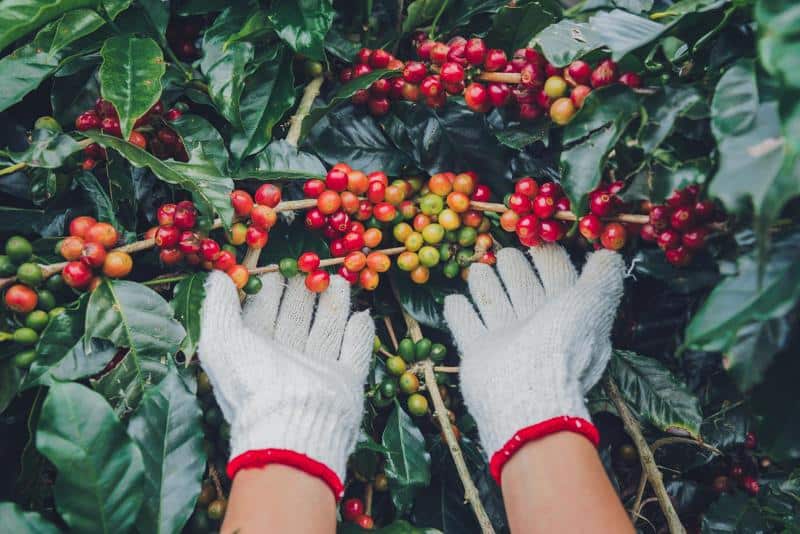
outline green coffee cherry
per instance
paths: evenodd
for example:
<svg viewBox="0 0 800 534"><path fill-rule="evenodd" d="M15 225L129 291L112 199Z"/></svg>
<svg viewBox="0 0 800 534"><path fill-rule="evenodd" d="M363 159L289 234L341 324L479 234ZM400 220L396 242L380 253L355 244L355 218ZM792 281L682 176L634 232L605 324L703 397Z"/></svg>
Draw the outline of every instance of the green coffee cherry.
<svg viewBox="0 0 800 534"><path fill-rule="evenodd" d="M409 338L405 338L400 341L398 349L398 353L406 362L410 362L414 361L415 357L414 342Z"/></svg>
<svg viewBox="0 0 800 534"><path fill-rule="evenodd" d="M21 236L12 236L6 243L6 254L12 262L18 265L27 261L32 257L33 251L31 243L25 238Z"/></svg>
<svg viewBox="0 0 800 534"><path fill-rule="evenodd" d="M21 368L26 368L30 366L36 358L37 354L35 350L31 349L16 354L13 358L13 362L16 367Z"/></svg>
<svg viewBox="0 0 800 534"><path fill-rule="evenodd" d="M442 362L446 356L447 352L446 348L443 344L439 343L434 343L431 347L430 353L429 357L433 362L438 363Z"/></svg>
<svg viewBox="0 0 800 534"><path fill-rule="evenodd" d="M414 356L416 361L421 361L427 359L431 351L432 346L432 342L426 338L422 338L415 344L414 351Z"/></svg>
<svg viewBox="0 0 800 534"><path fill-rule="evenodd" d="M13 336L13 341L21 345L34 345L38 340L38 333L34 329L27 327L23 327L15 330Z"/></svg>
<svg viewBox="0 0 800 534"><path fill-rule="evenodd" d="M299 271L296 259L287 257L282 259L279 263L279 269L282 275L286 278L290 278L298 274Z"/></svg>

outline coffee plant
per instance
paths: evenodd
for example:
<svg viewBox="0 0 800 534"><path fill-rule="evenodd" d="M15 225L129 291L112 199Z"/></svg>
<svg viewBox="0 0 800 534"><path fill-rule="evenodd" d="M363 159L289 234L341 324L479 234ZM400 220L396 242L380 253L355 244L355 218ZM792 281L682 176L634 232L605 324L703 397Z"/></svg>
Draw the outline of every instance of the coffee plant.
<svg viewBox="0 0 800 534"><path fill-rule="evenodd" d="M499 489L490 476L474 424L459 395L457 354L441 314L444 296L464 291L472 262L495 263L498 248L559 241L579 264L587 251L601 247L619 251L630 267L613 337L616 350L604 378L587 399L601 435L598 453L639 532L797 532L800 521L800 428L798 299L800 295L800 10L792 0L586 0L562 4L555 0L274 0L267 2L0 0L0 291L0 466L0 524L10 532L217 532L231 485L225 474L230 433L196 353L206 273L224 270L245 295L261 291L260 272L304 277L310 291L324 292L333 273L352 283L357 308L371 308L378 330L366 393L362 434L348 465L345 497L339 505L341 533L508 532Z"/></svg>

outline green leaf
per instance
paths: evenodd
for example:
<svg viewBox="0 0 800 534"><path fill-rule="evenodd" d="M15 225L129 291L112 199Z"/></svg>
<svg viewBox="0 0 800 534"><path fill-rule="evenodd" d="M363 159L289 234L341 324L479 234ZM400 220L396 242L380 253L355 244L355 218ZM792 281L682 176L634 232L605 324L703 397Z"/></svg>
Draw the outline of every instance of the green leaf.
<svg viewBox="0 0 800 534"><path fill-rule="evenodd" d="M191 192L195 201L203 212L210 214L215 213L221 217L224 225L228 228L233 218L233 210L230 204L229 195L233 188L233 183L231 179L224 177L212 162L184 163L172 161L163 161L136 146L115 137L88 130L85 135L102 146L116 150L136 167L147 167L159 178L165 182L179 186Z"/></svg>
<svg viewBox="0 0 800 534"><path fill-rule="evenodd" d="M727 351L733 346L740 328L754 321L765 321L783 316L792 310L800 296L800 233L795 232L776 240L764 267L763 278L759 281L759 266L755 251L738 257L737 272L721 281L714 289L693 317L686 331L685 344L693 348L706 350Z"/></svg>
<svg viewBox="0 0 800 534"><path fill-rule="evenodd" d="M53 80L50 102L53 110L53 116L64 126L71 125L76 117L85 110L91 108L99 95L99 86L94 69L86 69L69 76L57 77Z"/></svg>
<svg viewBox="0 0 800 534"><path fill-rule="evenodd" d="M326 35L332 24L334 13L330 0L278 0L272 4L272 11L269 17L279 36L297 52L311 59L320 61L324 59L323 45Z"/></svg>
<svg viewBox="0 0 800 534"><path fill-rule="evenodd" d="M787 85L794 88L800 88L800 10L795 2L791 0L758 0L755 4L755 17L759 33L758 50L762 65L771 74L779 78Z"/></svg>
<svg viewBox="0 0 800 534"><path fill-rule="evenodd" d="M414 0L408 4L407 14L403 22L403 32L406 33L426 25L434 19L439 11L443 8L443 5L448 3L448 0Z"/></svg>
<svg viewBox="0 0 800 534"><path fill-rule="evenodd" d="M767 532L762 511L756 499L749 498L742 493L722 495L717 501L713 503L703 515L701 527L703 534L722 534Z"/></svg>
<svg viewBox="0 0 800 534"><path fill-rule="evenodd" d="M574 207L583 207L590 191L596 187L600 180L606 157L619 140L628 124L634 119L639 110L639 104L637 96L622 85L616 85L594 91L587 97L580 111L564 129L563 142L566 148L561 154L560 163L562 170L562 184Z"/></svg>
<svg viewBox="0 0 800 534"><path fill-rule="evenodd" d="M153 34L159 42L163 42L169 20L170 14L169 4L160 0L137 0L137 4L141 7L147 21L152 28Z"/></svg>
<svg viewBox="0 0 800 534"><path fill-rule="evenodd" d="M107 339L119 347L127 347L136 360L145 359L159 359L176 353L186 333L181 325L174 317L174 312L167 302L157 293L148 287L131 281L122 280L104 281L91 293L86 314L85 335L89 338Z"/></svg>
<svg viewBox="0 0 800 534"><path fill-rule="evenodd" d="M203 445L202 411L196 396L187 390L174 366L170 366L167 376L155 387L148 389L128 424L128 432L142 452L145 470L144 501L137 522L137 531L151 533L179 533L191 514L200 491L206 460Z"/></svg>
<svg viewBox="0 0 800 534"><path fill-rule="evenodd" d="M104 372L99 378L90 380L91 386L108 401L117 415L122 418L136 409L146 391L161 381L167 372L168 368L164 360L142 359L129 352L119 362L115 362L111 369Z"/></svg>
<svg viewBox="0 0 800 534"><path fill-rule="evenodd" d="M376 69L369 73L354 79L341 86L327 104L313 108L303 121L301 132L301 139L305 138L315 124L327 114L342 103L350 100L353 95L359 90L368 88L377 80L397 74L397 71L386 69Z"/></svg>
<svg viewBox="0 0 800 534"><path fill-rule="evenodd" d="M293 105L295 100L294 83L291 65L293 56L281 46L273 58L262 63L249 78L240 102L241 128L234 131L230 143L231 152L237 162L264 149L272 138L272 129Z"/></svg>
<svg viewBox="0 0 800 534"><path fill-rule="evenodd" d="M560 19L562 15L562 7L556 0L533 0L526 2L506 5L494 16L492 27L486 38L487 44L492 47L507 50L514 50L528 46L531 39L546 27Z"/></svg>
<svg viewBox="0 0 800 534"><path fill-rule="evenodd" d="M725 136L740 134L748 130L752 125L758 112L759 104L759 97L756 79L754 61L749 59L741 59L727 70L717 83L711 107L711 127L716 138L720 139Z"/></svg>
<svg viewBox="0 0 800 534"><path fill-rule="evenodd" d="M549 62L558 67L563 67L579 57L602 46L601 36L592 29L589 24L564 19L544 29L535 36L533 43L539 47Z"/></svg>
<svg viewBox="0 0 800 534"><path fill-rule="evenodd" d="M55 383L51 387L42 407L36 434L36 448L53 463L59 472L53 490L57 510L64 521L76 532L121 533L133 527L143 499L142 492L144 469L141 452L131 440L107 403L100 395L77 383Z"/></svg>
<svg viewBox="0 0 800 534"><path fill-rule="evenodd" d="M299 150L286 141L282 139L271 142L263 151L258 153L255 157L248 160L237 178L254 178L263 180L290 179L305 180L311 178L324 178L327 172L324 165L319 158L311 154Z"/></svg>
<svg viewBox="0 0 800 534"><path fill-rule="evenodd" d="M0 361L0 414L5 411L16 395L20 386L21 376L19 368L15 365L12 358L8 358Z"/></svg>
<svg viewBox="0 0 800 534"><path fill-rule="evenodd" d="M645 101L645 106L647 121L642 127L639 136L639 141L643 150L650 155L663 142L672 131L678 118L705 106L705 101L696 88L689 86L678 88L666 86L656 95L648 97Z"/></svg>
<svg viewBox="0 0 800 534"><path fill-rule="evenodd" d="M22 152L9 154L13 162L25 163L31 167L54 168L62 166L70 156L82 150L82 146L69 135L46 129L40 129L33 132L31 142L27 149Z"/></svg>
<svg viewBox="0 0 800 534"><path fill-rule="evenodd" d="M406 312L423 325L443 331L448 331L443 314L443 305L445 297L451 294L459 293L461 285L456 282L444 279L437 274L429 283L420 285L411 281L408 273L393 269L388 273L396 292L397 300Z"/></svg>
<svg viewBox="0 0 800 534"><path fill-rule="evenodd" d="M0 59L0 112L21 101L24 96L38 87L40 83L51 75L59 68L59 57L40 51L33 45L29 44Z"/></svg>
<svg viewBox="0 0 800 534"><path fill-rule="evenodd" d="M785 316L763 321L756 321L748 323L737 329L736 336L729 349L725 354L725 367L741 391L747 391L762 381L767 370L772 363L775 356L786 347L789 341L791 332L791 321Z"/></svg>
<svg viewBox="0 0 800 534"><path fill-rule="evenodd" d="M170 127L176 131L181 138L188 155L190 164L212 162L221 173L227 170L227 164L229 156L222 137L212 124L198 115L185 114L177 120L170 122Z"/></svg>
<svg viewBox="0 0 800 534"><path fill-rule="evenodd" d="M48 22L57 18L68 11L80 8L91 8L97 6L97 0L5 0L0 5L0 50L4 49L16 40L39 28Z"/></svg>
<svg viewBox="0 0 800 534"><path fill-rule="evenodd" d="M521 150L525 147L538 141L547 142L550 128L550 122L543 118L530 122L522 122L514 120L508 120L501 111L496 109L487 115L487 120L490 130L500 143L515 150Z"/></svg>
<svg viewBox="0 0 800 534"><path fill-rule="evenodd" d="M124 140L128 138L135 122L149 110L159 100L162 90L161 80L166 70L163 53L159 45L151 38L138 38L129 35L112 37L105 42L100 52L103 60L99 73L102 97L113 104L118 114Z"/></svg>
<svg viewBox="0 0 800 534"><path fill-rule="evenodd" d="M51 523L46 520L37 512L25 512L18 504L11 502L2 502L0 505L0 522L7 531L17 534L59 534L61 531Z"/></svg>
<svg viewBox="0 0 800 534"><path fill-rule="evenodd" d="M385 455L386 459L385 472L389 480L390 489L393 503L399 511L407 511L413 500L414 494L417 488L426 486L430 481L430 455L426 452L424 437L412 420L402 409L399 404L395 402L395 408L389 416L382 437L382 444L389 450Z"/></svg>
<svg viewBox="0 0 800 534"><path fill-rule="evenodd" d="M610 363L609 371L627 404L639 417L663 431L677 429L687 432L694 437L698 438L702 419L698 399L662 364L658 360L627 351L615 350Z"/></svg>
<svg viewBox="0 0 800 534"><path fill-rule="evenodd" d="M57 22L49 49L50 54L56 54L73 42L94 32L105 24L104 19L94 11L90 9L75 9L64 14Z"/></svg>
<svg viewBox="0 0 800 534"><path fill-rule="evenodd" d="M186 334L179 348L187 357L191 357L196 351L200 335L200 309L205 297L204 285L208 273L195 273L179 282L174 289L174 296L170 304L175 313L175 317L184 327Z"/></svg>
<svg viewBox="0 0 800 534"><path fill-rule="evenodd" d="M109 222L119 231L124 233L124 228L118 220L116 215L115 210L107 191L101 186L95 175L90 172L84 171L73 177L73 182L82 188L86 193L87 199L94 208L94 212L98 220Z"/></svg>
<svg viewBox="0 0 800 534"><path fill-rule="evenodd" d="M758 416L755 430L759 439L759 450L777 462L786 460L795 461L800 457L800 427L796 423L796 415L800 409L800 398L796 392L796 379L800 370L800 361L797 357L798 344L795 337L795 341L777 356L774 363L768 370L762 383L752 391L751 397L753 410Z"/></svg>
<svg viewBox="0 0 800 534"><path fill-rule="evenodd" d="M629 53L650 43L662 35L669 27L664 25L619 9L615 9L609 12L601 11L589 18L589 25L602 46L611 51L613 60L618 61Z"/></svg>

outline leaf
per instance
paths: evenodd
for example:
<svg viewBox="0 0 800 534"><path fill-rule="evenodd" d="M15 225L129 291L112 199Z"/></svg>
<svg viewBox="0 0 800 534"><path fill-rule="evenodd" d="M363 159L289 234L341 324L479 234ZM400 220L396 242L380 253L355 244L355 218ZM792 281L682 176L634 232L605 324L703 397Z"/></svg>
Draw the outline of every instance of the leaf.
<svg viewBox="0 0 800 534"><path fill-rule="evenodd" d="M672 429L681 429L698 439L702 420L698 399L662 364L658 360L640 355L629 351L615 350L610 363L609 371L627 404L639 417L663 431L668 432Z"/></svg>
<svg viewBox="0 0 800 534"><path fill-rule="evenodd" d="M780 79L787 85L796 89L800 87L800 30L800 12L796 3L791 0L758 0L755 4L755 17L759 33L758 48L759 57L765 70Z"/></svg>
<svg viewBox="0 0 800 534"><path fill-rule="evenodd" d="M403 32L406 33L426 25L434 19L439 11L447 4L447 0L414 0L408 4L407 14L403 22Z"/></svg>
<svg viewBox="0 0 800 534"><path fill-rule="evenodd" d="M200 491L206 460L203 446L202 411L196 396L187 390L173 365L159 385L148 390L128 424L128 432L142 452L145 470L144 487L144 502L137 521L137 531L151 533L179 533L191 514Z"/></svg>
<svg viewBox="0 0 800 534"><path fill-rule="evenodd" d="M90 379L91 387L105 398L119 417L123 417L136 409L146 391L161 381L169 369L163 360L148 359L139 359L134 354L126 353L120 361L115 360L109 371L104 369L101 377Z"/></svg>
<svg viewBox="0 0 800 534"><path fill-rule="evenodd" d="M592 31L603 47L611 51L613 60L618 61L629 53L650 43L662 35L669 27L664 25L619 9L615 9L609 12L601 11L589 18L589 25Z"/></svg>
<svg viewBox="0 0 800 534"><path fill-rule="evenodd" d="M395 408L389 416L382 437L382 444L389 450L385 455L386 459L385 472L389 480L390 489L393 503L399 511L405 511L410 507L416 488L426 486L430 481L430 456L425 450L425 443L423 435L408 415L402 409L396 401Z"/></svg>
<svg viewBox="0 0 800 534"><path fill-rule="evenodd" d="M558 67L564 67L574 60L591 51L598 48L602 45L601 36L594 31L587 23L574 22L570 20L564 19L545 28L535 36L533 43L539 47L550 63Z"/></svg>
<svg viewBox="0 0 800 534"><path fill-rule="evenodd" d="M162 90L161 80L166 70L162 50L156 42L149 38L138 38L129 35L112 37L105 42L100 52L103 60L99 73L102 97L110 101L118 112L123 138L128 139L134 123L150 109L160 98Z"/></svg>
<svg viewBox="0 0 800 534"><path fill-rule="evenodd" d="M487 115L487 120L490 130L500 143L515 150L521 150L525 147L538 141L547 142L549 133L550 126L549 121L543 118L532 122L521 122L514 120L508 120L500 110L496 109Z"/></svg>
<svg viewBox="0 0 800 534"><path fill-rule="evenodd" d="M73 138L66 134L46 129L39 129L33 131L31 142L26 151L8 154L14 162L25 163L31 167L56 168L64 165L68 158L82 149L81 145L76 142Z"/></svg>
<svg viewBox="0 0 800 534"><path fill-rule="evenodd" d="M152 155L148 152L118 138L93 131L86 131L85 135L102 146L116 150L136 167L148 167L157 177L165 182L179 186L191 192L194 200L199 206L202 211L208 214L215 213L221 217L224 225L229 227L233 218L233 210L230 202L229 195L233 188L233 182L228 178L224 177L212 162L184 163L172 161L162 161Z"/></svg>
<svg viewBox="0 0 800 534"><path fill-rule="evenodd" d="M0 414L2 414L11 403L19 390L21 378L21 374L19 369L14 363L13 358L8 358L0 361Z"/></svg>
<svg viewBox="0 0 800 534"><path fill-rule="evenodd" d="M793 309L800 296L800 233L794 232L776 240L764 267L763 278L759 281L759 266L755 251L738 257L736 273L722 280L713 290L693 317L686 330L685 345L700 350L728 351L734 345L740 328L754 321L765 321L783 316Z"/></svg>
<svg viewBox="0 0 800 534"><path fill-rule="evenodd" d="M549 25L554 23L562 17L562 6L554 0L534 0L523 3L506 5L494 16L492 26L486 38L488 46L508 50L514 50L528 46L533 37Z"/></svg>
<svg viewBox="0 0 800 534"><path fill-rule="evenodd" d="M61 125L71 125L76 117L85 110L91 108L99 95L99 84L96 78L94 69L86 69L69 76L57 77L53 80L50 102L53 110L53 115Z"/></svg>
<svg viewBox="0 0 800 534"><path fill-rule="evenodd" d="M659 147L672 131L678 118L696 109L705 107L705 101L696 88L690 86L686 87L675 88L666 85L660 93L650 97L644 101L647 120L640 130L639 141L643 150L649 154Z"/></svg>
<svg viewBox="0 0 800 534"><path fill-rule="evenodd" d="M800 457L800 428L796 423L796 415L800 409L800 398L796 393L796 379L800 370L800 362L797 358L798 344L796 340L777 356L774 363L768 370L762 383L752 391L752 408L758 416L755 430L758 436L759 450L777 462L786 460L795 461Z"/></svg>
<svg viewBox="0 0 800 534"><path fill-rule="evenodd" d="M200 335L200 311L205 295L204 284L208 274L200 272L191 275L177 283L173 292L174 296L170 304L175 314L175 318L183 325L186 335L180 345L180 349L187 357L191 357L196 351Z"/></svg>
<svg viewBox="0 0 800 534"><path fill-rule="evenodd" d="M61 531L55 526L43 518L39 513L31 511L25 512L18 504L11 502L2 502L0 505L0 522L8 532L12 532L16 534L59 534Z"/></svg>
<svg viewBox="0 0 800 534"><path fill-rule="evenodd" d="M135 360L144 359L160 359L168 355L175 355L185 335L184 329L174 317L174 312L167 302L156 292L144 285L124 280L104 281L91 293L86 314L85 335L89 338L107 339L119 347L127 347Z"/></svg>
<svg viewBox="0 0 800 534"><path fill-rule="evenodd" d="M98 0L19 0L13 1L7 0L0 4L0 50L4 49L16 40L39 28L48 22L57 18L64 13L74 9L95 7Z"/></svg>
<svg viewBox="0 0 800 534"><path fill-rule="evenodd" d="M142 456L109 406L100 395L77 383L55 383L50 387L48 395L43 404L36 433L36 448L53 463L59 472L53 490L57 509L62 518L75 532L114 533L125 532L133 526L142 503L142 490L144 471Z"/></svg>
<svg viewBox="0 0 800 534"><path fill-rule="evenodd" d="M242 128L234 131L230 143L231 154L239 161L264 149L272 138L272 129L293 105L295 100L294 83L291 66L292 57L284 47L279 47L275 57L262 63L249 78L240 102L241 122Z"/></svg>
<svg viewBox="0 0 800 534"><path fill-rule="evenodd" d="M24 96L38 87L40 83L51 75L59 68L59 58L37 50L35 46L29 44L0 59L0 112L21 101Z"/></svg>
<svg viewBox="0 0 800 534"><path fill-rule="evenodd" d="M591 92L586 99L580 111L564 129L563 142L566 148L561 154L560 163L562 170L562 184L574 207L584 207L589 193L599 183L607 155L620 139L626 127L635 117L639 109L639 104L636 95L622 86L616 85Z"/></svg>
<svg viewBox="0 0 800 534"><path fill-rule="evenodd" d="M90 9L75 9L64 14L56 24L55 29L49 49L49 54L56 54L73 42L94 32L105 24L103 18L94 11Z"/></svg>
<svg viewBox="0 0 800 534"><path fill-rule="evenodd" d="M451 294L460 293L463 285L455 283L437 276L428 283L421 285L411 281L408 273L393 269L389 273L393 288L395 288L397 300L406 312L423 325L443 331L448 331L443 314L443 305L445 297Z"/></svg>
<svg viewBox="0 0 800 534"><path fill-rule="evenodd" d="M717 501L713 503L703 515L701 528L704 534L751 533L767 532L766 525L762 516L763 512L760 508L756 499L749 498L741 492L734 494L724 494Z"/></svg>
<svg viewBox="0 0 800 534"><path fill-rule="evenodd" d="M791 324L787 317L779 317L763 321L757 321L746 324L738 329L735 338L725 356L725 366L728 372L741 391L747 391L761 382L775 355L786 347L790 339L791 329Z"/></svg>
<svg viewBox="0 0 800 534"><path fill-rule="evenodd" d="M229 156L222 137L212 124L200 116L191 114L185 114L177 120L170 122L170 127L176 131L180 137L189 156L189 164L212 162L221 173L227 170L227 164Z"/></svg>
<svg viewBox="0 0 800 534"><path fill-rule="evenodd" d="M73 182L82 188L86 193L87 200L95 208L94 212L98 220L109 222L118 230L124 234L124 228L117 219L114 207L106 191L100 184L93 173L85 171L78 174L73 177Z"/></svg>
<svg viewBox="0 0 800 534"><path fill-rule="evenodd" d="M153 34L159 42L163 42L169 20L170 14L169 4L161 0L137 0L137 4L141 7L149 24L153 30Z"/></svg>
<svg viewBox="0 0 800 534"><path fill-rule="evenodd" d="M716 138L720 139L725 136L740 134L748 130L752 125L758 112L759 104L759 97L756 79L754 61L749 59L741 59L728 69L720 79L717 84L711 106L711 122L712 130Z"/></svg>
<svg viewBox="0 0 800 534"><path fill-rule="evenodd" d="M252 178L264 180L287 179L305 180L311 178L324 178L327 172L324 165L319 158L311 154L299 150L284 139L271 142L266 148L247 162L237 178Z"/></svg>
<svg viewBox="0 0 800 534"><path fill-rule="evenodd" d="M323 45L326 35L332 24L334 13L330 0L278 0L272 4L272 11L269 17L281 39L285 41L297 52L311 59L320 61L324 60Z"/></svg>
<svg viewBox="0 0 800 534"><path fill-rule="evenodd" d="M397 74L397 71L386 69L376 69L369 73L349 81L340 87L327 104L313 108L304 119L301 130L301 140L305 138L315 124L323 117L339 105L346 101L350 101L351 97L359 90L368 88L377 80Z"/></svg>

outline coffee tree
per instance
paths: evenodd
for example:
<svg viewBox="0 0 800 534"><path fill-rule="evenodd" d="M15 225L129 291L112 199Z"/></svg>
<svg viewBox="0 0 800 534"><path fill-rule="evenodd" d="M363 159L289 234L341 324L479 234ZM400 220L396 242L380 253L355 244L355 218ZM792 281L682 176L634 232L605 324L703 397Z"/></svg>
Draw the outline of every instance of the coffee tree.
<svg viewBox="0 0 800 534"><path fill-rule="evenodd" d="M630 267L613 337L616 353L588 402L601 433L600 456L634 524L643 532L794 532L800 520L797 303L800 291L798 68L800 13L791 0L589 0L567 7L554 0L485 0L198 2L0 0L0 229L4 249L0 259L0 421L3 428L0 521L12 532L213 532L219 529L230 485L225 473L229 432L196 352L206 275L223 269L246 296L261 291L260 272L304 277L310 291L324 292L333 273L350 281L358 308L371 308L378 330L366 393L362 434L351 458L340 514L342 532L507 532L500 491L490 476L476 428L459 394L457 354L441 314L444 296L464 291L470 263L494 264L497 249L560 242L578 263L594 248L618 250Z"/></svg>

